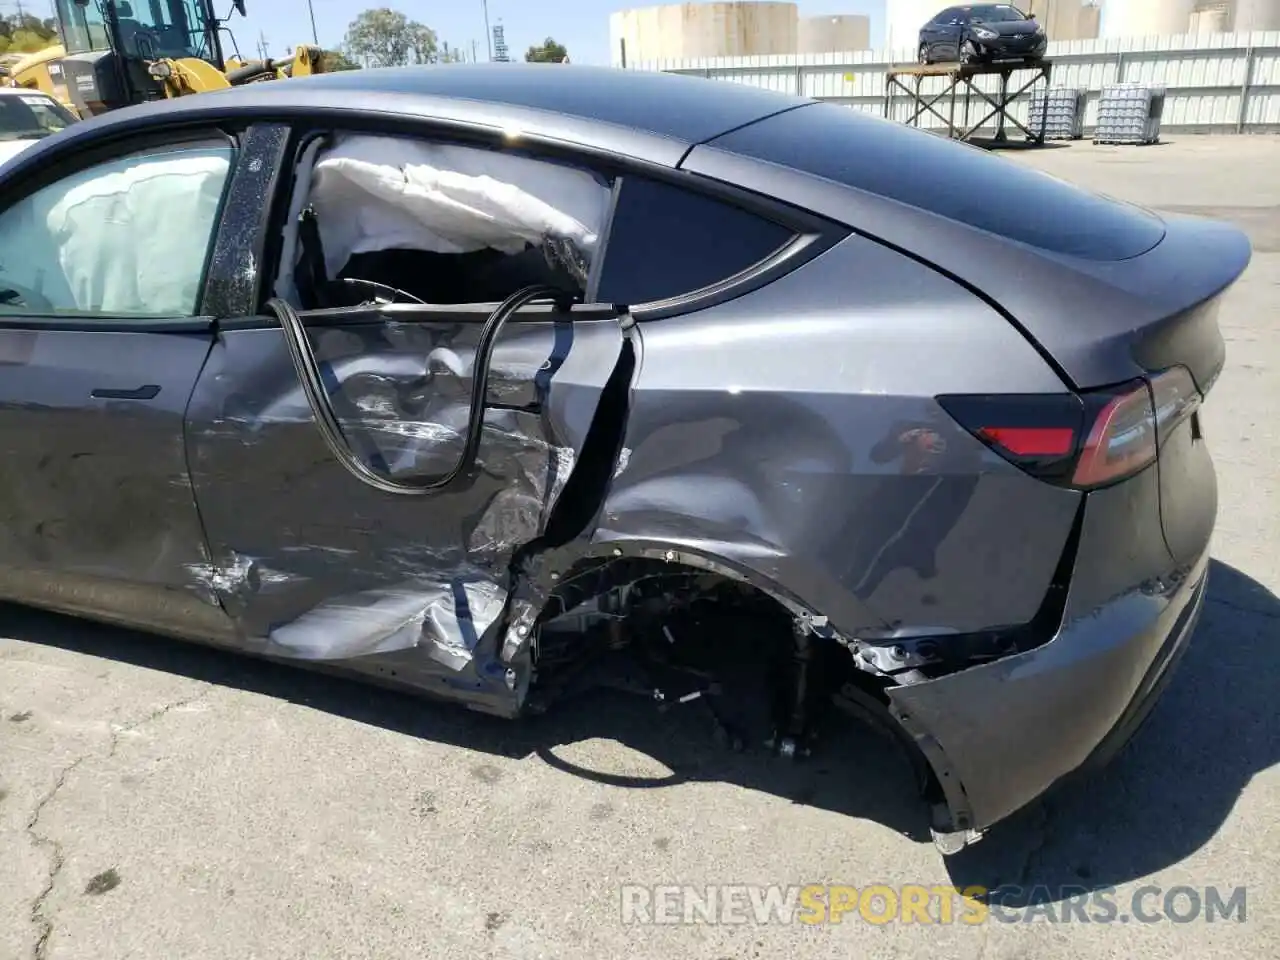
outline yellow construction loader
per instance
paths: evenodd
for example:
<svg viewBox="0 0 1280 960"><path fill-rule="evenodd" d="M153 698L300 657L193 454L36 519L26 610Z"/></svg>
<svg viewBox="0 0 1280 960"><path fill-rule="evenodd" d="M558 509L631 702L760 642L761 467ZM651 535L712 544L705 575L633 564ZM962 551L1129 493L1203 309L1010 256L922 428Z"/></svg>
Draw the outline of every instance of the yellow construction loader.
<svg viewBox="0 0 1280 960"><path fill-rule="evenodd" d="M247 61L238 56L224 57L222 39L224 33L235 42L210 0L54 0L63 44L13 62L3 83L48 91L83 118L141 102L207 92L247 83L324 72L323 53L317 46L299 46L292 57L277 60ZM234 11L245 16L245 0L232 0Z"/></svg>
<svg viewBox="0 0 1280 960"><path fill-rule="evenodd" d="M53 96L65 105L70 106L69 95L64 85L53 83L48 70L48 64L65 58L65 48L58 43L38 51L22 53L11 53L0 57L0 85L22 87L39 91Z"/></svg>

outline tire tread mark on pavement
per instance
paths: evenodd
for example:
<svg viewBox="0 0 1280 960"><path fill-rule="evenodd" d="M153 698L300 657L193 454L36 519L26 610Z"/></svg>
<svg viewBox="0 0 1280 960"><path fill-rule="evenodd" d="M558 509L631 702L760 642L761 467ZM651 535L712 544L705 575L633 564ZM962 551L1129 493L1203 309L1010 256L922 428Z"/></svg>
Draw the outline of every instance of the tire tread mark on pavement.
<svg viewBox="0 0 1280 960"><path fill-rule="evenodd" d="M34 960L45 960L48 944L54 929L53 921L45 913L45 905L55 886L66 859L62 843L39 832L37 827L44 810L54 799L65 784L72 772L85 762L95 757L94 752L90 751L72 761L59 772L50 790L39 800L26 824L25 829L35 847L49 852L50 863L44 886L31 903L30 920L39 932L33 951ZM166 704L133 723L113 728L108 749L103 758L108 759L115 756L122 734L134 731L176 709L192 705L212 692L214 685L208 683L197 694Z"/></svg>

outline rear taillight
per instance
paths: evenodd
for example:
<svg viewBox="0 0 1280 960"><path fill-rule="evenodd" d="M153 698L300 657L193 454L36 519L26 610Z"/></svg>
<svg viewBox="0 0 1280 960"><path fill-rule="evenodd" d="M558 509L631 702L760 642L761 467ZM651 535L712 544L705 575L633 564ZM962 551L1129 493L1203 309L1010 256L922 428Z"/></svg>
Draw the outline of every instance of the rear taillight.
<svg viewBox="0 0 1280 960"><path fill-rule="evenodd" d="M1113 484L1142 470L1154 462L1165 438L1198 407L1201 397L1188 370L1176 366L1148 380L1135 380L1122 386L1080 395L955 395L936 398L948 414L997 453L1034 476L1052 483L1087 490Z"/></svg>

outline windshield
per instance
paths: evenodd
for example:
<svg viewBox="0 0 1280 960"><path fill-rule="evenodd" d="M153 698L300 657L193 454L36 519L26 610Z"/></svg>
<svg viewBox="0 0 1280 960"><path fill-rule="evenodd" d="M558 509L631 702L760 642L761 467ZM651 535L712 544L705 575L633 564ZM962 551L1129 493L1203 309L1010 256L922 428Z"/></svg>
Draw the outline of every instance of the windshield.
<svg viewBox="0 0 1280 960"><path fill-rule="evenodd" d="M51 98L40 94L0 95L0 141L42 138L58 131L75 122L74 116L61 105Z"/></svg>
<svg viewBox="0 0 1280 960"><path fill-rule="evenodd" d="M83 6L71 0L56 0L56 12L63 36L64 45L68 53L75 54L109 49L105 24L102 14L95 1Z"/></svg>
<svg viewBox="0 0 1280 960"><path fill-rule="evenodd" d="M969 8L971 21L976 23L991 22L1023 21L1027 18L1016 8L1006 5L988 5Z"/></svg>
<svg viewBox="0 0 1280 960"><path fill-rule="evenodd" d="M113 12L119 28L121 51L124 55L147 60L194 57L217 63L216 30L208 0L90 0L86 6L71 0L57 0L58 13L64 28L67 50L73 52L108 49L106 24L108 12Z"/></svg>

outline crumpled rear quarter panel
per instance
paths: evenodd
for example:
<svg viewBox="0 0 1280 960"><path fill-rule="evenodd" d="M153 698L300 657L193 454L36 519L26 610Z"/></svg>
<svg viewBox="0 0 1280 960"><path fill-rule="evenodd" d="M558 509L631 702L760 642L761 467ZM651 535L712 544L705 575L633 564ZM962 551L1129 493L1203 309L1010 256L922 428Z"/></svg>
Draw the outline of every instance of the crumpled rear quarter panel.
<svg viewBox="0 0 1280 960"><path fill-rule="evenodd" d="M973 392L1063 392L1063 384L1018 332L984 302L944 276L871 240L852 236L803 267L755 293L691 315L640 324L642 364L633 389L623 455L595 535L597 542L668 542L715 558L825 616L845 635L965 631L1028 622L1040 604L1069 533L1080 495L1032 479L991 452L949 418L932 398L937 394Z"/></svg>

